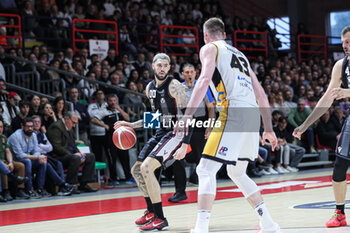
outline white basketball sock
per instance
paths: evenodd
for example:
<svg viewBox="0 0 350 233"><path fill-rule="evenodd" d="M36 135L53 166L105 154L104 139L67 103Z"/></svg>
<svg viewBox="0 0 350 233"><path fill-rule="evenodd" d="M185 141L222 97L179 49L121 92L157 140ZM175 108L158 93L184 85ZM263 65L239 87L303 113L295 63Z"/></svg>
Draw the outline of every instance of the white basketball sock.
<svg viewBox="0 0 350 233"><path fill-rule="evenodd" d="M254 208L259 217L262 229L268 229L275 226L275 224L270 215L264 203L265 202L263 202L259 204Z"/></svg>
<svg viewBox="0 0 350 233"><path fill-rule="evenodd" d="M211 211L207 210L198 210L197 215L197 219L195 228L195 232L198 233L208 233L209 229L209 223L210 219Z"/></svg>

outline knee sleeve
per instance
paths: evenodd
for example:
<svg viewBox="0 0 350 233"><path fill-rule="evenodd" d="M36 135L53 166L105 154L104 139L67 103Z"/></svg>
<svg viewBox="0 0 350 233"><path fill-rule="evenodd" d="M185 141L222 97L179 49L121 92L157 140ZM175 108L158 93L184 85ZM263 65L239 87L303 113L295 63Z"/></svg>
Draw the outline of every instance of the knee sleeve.
<svg viewBox="0 0 350 233"><path fill-rule="evenodd" d="M259 191L259 189L255 182L248 177L246 173L246 170L248 163L247 161L237 161L237 163L235 166L231 165L227 166L228 175L231 179L238 187L242 192L246 198Z"/></svg>
<svg viewBox="0 0 350 233"><path fill-rule="evenodd" d="M342 158L338 157L336 157L336 159L333 171L333 175L332 177L333 181L337 182L341 182L346 180L346 175L350 162L349 160L346 160Z"/></svg>
<svg viewBox="0 0 350 233"><path fill-rule="evenodd" d="M222 164L211 160L205 159L201 159L201 160L199 164L196 169L197 174L199 180L198 195L205 194L210 194L215 195L216 193L216 174L217 172L220 168Z"/></svg>

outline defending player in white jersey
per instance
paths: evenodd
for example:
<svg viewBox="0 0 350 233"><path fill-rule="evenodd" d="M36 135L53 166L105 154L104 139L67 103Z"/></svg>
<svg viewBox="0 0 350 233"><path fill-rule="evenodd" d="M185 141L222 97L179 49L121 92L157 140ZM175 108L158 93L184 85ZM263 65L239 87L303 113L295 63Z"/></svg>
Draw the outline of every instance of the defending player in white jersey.
<svg viewBox="0 0 350 233"><path fill-rule="evenodd" d="M272 143L273 149L277 146L277 139L273 131L268 100L264 91L250 67L249 63L245 55L225 42L224 24L220 18L210 18L203 26L205 45L201 48L200 55L202 66L202 71L196 85L182 121L186 122L191 119L197 107L202 100L209 85L214 93L217 103L221 108L218 120L222 126L214 128L206 144L201 161L197 168L197 173L199 177L197 222L195 228L190 232L197 233L208 233L210 215L216 192L216 174L223 164L227 164L228 175L240 189L258 215L260 220L261 232L266 232L276 233L280 232L278 225L273 221L264 203L258 187L246 174L248 160L254 160L258 154L260 117L259 106L265 128L262 141L268 140ZM176 127L174 132L181 135L187 128Z"/></svg>

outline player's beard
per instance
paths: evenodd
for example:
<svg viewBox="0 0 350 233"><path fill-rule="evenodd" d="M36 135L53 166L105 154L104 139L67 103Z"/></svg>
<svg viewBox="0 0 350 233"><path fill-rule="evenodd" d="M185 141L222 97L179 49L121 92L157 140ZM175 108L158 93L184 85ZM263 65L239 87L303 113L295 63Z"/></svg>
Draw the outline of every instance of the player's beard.
<svg viewBox="0 0 350 233"><path fill-rule="evenodd" d="M155 73L156 78L161 81L165 80L168 76L169 70L164 76L162 79L158 74Z"/></svg>

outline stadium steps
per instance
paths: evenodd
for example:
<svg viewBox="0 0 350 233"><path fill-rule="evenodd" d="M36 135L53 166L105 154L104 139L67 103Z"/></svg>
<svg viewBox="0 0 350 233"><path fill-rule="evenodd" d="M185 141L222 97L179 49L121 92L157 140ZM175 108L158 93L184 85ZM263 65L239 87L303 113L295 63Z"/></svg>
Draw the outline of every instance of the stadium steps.
<svg viewBox="0 0 350 233"><path fill-rule="evenodd" d="M298 167L297 165L298 168L306 167L321 166L330 165L334 162L330 161L312 161L310 162L303 162L299 163Z"/></svg>
<svg viewBox="0 0 350 233"><path fill-rule="evenodd" d="M330 161L329 160L329 151L326 149L322 149L317 151L319 152L317 153L304 154L302 161L302 162L299 163L297 167L300 168L308 167L321 166L327 166L332 164L334 162Z"/></svg>

